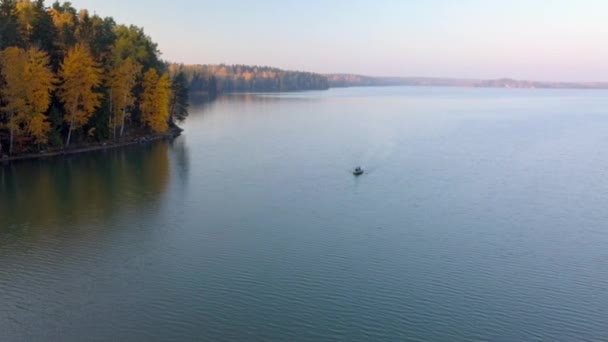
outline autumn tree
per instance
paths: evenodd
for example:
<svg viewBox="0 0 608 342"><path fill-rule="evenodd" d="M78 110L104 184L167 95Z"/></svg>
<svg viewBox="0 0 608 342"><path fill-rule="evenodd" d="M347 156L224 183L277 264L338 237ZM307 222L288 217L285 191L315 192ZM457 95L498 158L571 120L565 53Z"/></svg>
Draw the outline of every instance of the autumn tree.
<svg viewBox="0 0 608 342"><path fill-rule="evenodd" d="M31 136L38 145L47 143L50 125L45 114L51 102L51 92L54 87L54 75L50 68L48 55L44 52L33 48L28 50L12 47L4 50L0 55L1 73L5 83L2 89L2 95L5 106L4 110L9 114L8 126L10 134L9 143L9 154L12 154L14 138L16 133L25 133Z"/></svg>
<svg viewBox="0 0 608 342"><path fill-rule="evenodd" d="M23 80L23 73L26 67L26 54L25 50L15 47L8 47L0 53L0 64L2 76L4 83L2 90L2 97L4 104L3 111L7 117L6 124L9 131L9 154L13 154L13 148L15 133L18 128L18 123L21 113L26 112L25 87Z"/></svg>
<svg viewBox="0 0 608 342"><path fill-rule="evenodd" d="M82 44L77 44L75 47L69 50L62 64L59 75L62 83L60 87L59 96L64 105L66 113L64 120L69 124L69 129L66 141L66 147L69 146L73 130L78 129L87 124L96 109L100 104L100 94L96 92L96 88L101 84L101 70L86 47Z"/></svg>
<svg viewBox="0 0 608 342"><path fill-rule="evenodd" d="M111 110L110 125L114 137L116 137L116 128L120 125L120 136L124 134L125 121L129 114L128 108L134 105L135 99L133 89L137 83L137 78L141 70L141 66L130 57L120 61L117 65L112 68L109 74L108 83L110 95L110 106Z"/></svg>
<svg viewBox="0 0 608 342"><path fill-rule="evenodd" d="M33 33L35 17L36 15L34 5L30 0L19 0L16 5L16 10L19 27L18 28L22 36L25 37L26 41L29 41Z"/></svg>
<svg viewBox="0 0 608 342"><path fill-rule="evenodd" d="M38 145L45 144L48 142L48 132L50 129L50 124L45 113L49 107L51 102L51 92L55 87L55 76L50 67L50 61L47 53L38 49L30 48L27 53L28 60L24 74L24 80L26 83L26 94L28 109L26 120L27 131Z"/></svg>
<svg viewBox="0 0 608 342"><path fill-rule="evenodd" d="M8 46L27 47L35 44L38 47L49 48L43 38L53 33L52 27L50 31L47 25L50 21L50 17L45 8L43 0L15 0L11 1L3 0L0 6L0 36L4 30L8 30L9 42Z"/></svg>
<svg viewBox="0 0 608 342"><path fill-rule="evenodd" d="M155 69L150 69L144 74L143 81L143 89L140 100L140 107L143 123L153 131L159 133L167 131L168 127L169 111L169 105L171 92L170 87L170 81L167 74L159 75Z"/></svg>
<svg viewBox="0 0 608 342"><path fill-rule="evenodd" d="M69 49L76 44L76 40L77 18L76 11L69 2L61 4L58 1L54 3L49 11L51 17L56 31L55 39L55 45L58 51L55 57L57 63L65 57Z"/></svg>

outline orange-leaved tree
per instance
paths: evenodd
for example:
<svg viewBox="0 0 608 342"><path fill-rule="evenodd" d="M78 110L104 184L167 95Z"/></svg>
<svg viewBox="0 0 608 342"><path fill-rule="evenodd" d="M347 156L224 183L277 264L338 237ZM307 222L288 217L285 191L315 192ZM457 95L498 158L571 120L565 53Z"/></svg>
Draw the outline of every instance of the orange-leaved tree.
<svg viewBox="0 0 608 342"><path fill-rule="evenodd" d="M22 36L29 40L32 35L33 29L33 24L36 19L36 14L35 10L34 5L30 0L21 0L16 2L15 6L16 8L17 19L19 26L20 32Z"/></svg>
<svg viewBox="0 0 608 342"><path fill-rule="evenodd" d="M69 129L66 141L66 148L70 143L72 131L80 128L88 122L96 109L100 104L101 94L97 93L96 88L102 83L101 70L86 47L82 44L78 44L69 50L62 64L59 75L62 82L60 86L59 97L64 104L66 114L64 119L69 125Z"/></svg>
<svg viewBox="0 0 608 342"><path fill-rule="evenodd" d="M45 114L51 102L51 93L54 88L55 77L49 65L49 58L46 53L35 48L25 50L11 46L0 53L0 71L6 84L2 89L2 94L5 104L4 111L9 115L8 126L10 132L9 155L13 153L13 143L15 134L28 133L38 145L47 143L50 125Z"/></svg>
<svg viewBox="0 0 608 342"><path fill-rule="evenodd" d="M160 133L167 131L168 127L169 111L169 105L171 93L170 87L171 83L167 74L159 76L156 70L151 68L144 74L143 81L143 89L140 101L140 107L143 123L155 132Z"/></svg>
<svg viewBox="0 0 608 342"><path fill-rule="evenodd" d="M9 154L12 154L15 132L19 127L18 122L21 115L20 114L26 111L25 83L23 78L23 74L27 60L26 54L25 50L15 47L8 47L0 53L0 71L5 84L1 89L1 93L4 104L3 111L7 117L7 127L9 131Z"/></svg>
<svg viewBox="0 0 608 342"><path fill-rule="evenodd" d="M132 58L129 57L119 62L109 71L108 84L110 92L111 114L110 121L111 119L110 129L112 129L113 135L116 138L116 128L120 126L120 137L124 134L125 120L129 115L128 108L134 105L135 99L133 89L137 83L137 78L141 71L142 66Z"/></svg>
<svg viewBox="0 0 608 342"><path fill-rule="evenodd" d="M27 131L34 139L38 145L45 144L48 142L48 133L50 129L50 124L45 114L51 103L51 93L55 87L55 76L51 69L49 55L45 52L31 47L27 52L27 62L26 69L24 73L24 79L26 83L26 94L28 109L26 120Z"/></svg>

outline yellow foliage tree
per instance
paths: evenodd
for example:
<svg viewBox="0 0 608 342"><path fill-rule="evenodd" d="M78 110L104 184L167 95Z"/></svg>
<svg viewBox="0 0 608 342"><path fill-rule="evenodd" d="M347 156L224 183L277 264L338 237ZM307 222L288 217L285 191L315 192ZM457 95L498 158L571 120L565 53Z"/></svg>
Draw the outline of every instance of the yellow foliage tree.
<svg viewBox="0 0 608 342"><path fill-rule="evenodd" d="M1 71L5 84L2 88L2 97L5 104L3 110L8 117L7 126L9 130L9 154L12 154L15 132L19 127L18 122L21 113L25 112L26 103L25 96L25 84L23 81L23 73L27 60L25 50L15 47L10 47L0 52L0 65Z"/></svg>
<svg viewBox="0 0 608 342"><path fill-rule="evenodd" d="M140 101L140 108L142 115L142 121L153 131L159 133L167 131L168 127L169 111L169 105L171 93L170 87L171 83L167 74L159 75L155 69L150 69L144 74L143 83L143 90Z"/></svg>
<svg viewBox="0 0 608 342"><path fill-rule="evenodd" d="M62 10L57 8L51 8L48 13L51 17L57 33L55 39L55 46L57 49L56 53L60 54L63 58L66 56L69 49L72 45L72 32L76 30L77 19L71 11Z"/></svg>
<svg viewBox="0 0 608 342"><path fill-rule="evenodd" d="M34 142L39 145L43 145L48 143L48 133L50 130L50 123L45 115L40 113L33 116L30 120L28 126L28 133L34 138Z"/></svg>
<svg viewBox="0 0 608 342"><path fill-rule="evenodd" d="M101 95L94 90L101 84L101 70L91 55L88 49L82 44L78 44L69 50L61 66L60 74L61 84L59 93L59 97L64 104L66 113L64 120L70 125L66 142L66 148L70 143L72 130L80 128L88 122L96 109L100 104Z"/></svg>
<svg viewBox="0 0 608 342"><path fill-rule="evenodd" d="M51 103L51 93L54 88L55 76L50 67L50 63L49 56L44 52L34 48L30 48L27 53L28 60L24 74L24 79L26 83L26 100L28 105L27 118L27 131L35 140L36 144L46 144L48 141L48 133L50 129L50 125L45 114Z"/></svg>
<svg viewBox="0 0 608 342"><path fill-rule="evenodd" d="M33 23L35 19L35 11L33 3L29 0L19 0L16 4L17 16L19 25L22 32L27 38L31 37L33 29Z"/></svg>
<svg viewBox="0 0 608 342"><path fill-rule="evenodd" d="M61 12L53 8L49 12L52 18L54 24L57 29L62 29L66 26L69 27L74 26L74 18L72 14L68 12Z"/></svg>
<svg viewBox="0 0 608 342"><path fill-rule="evenodd" d="M27 50L12 47L6 49L0 53L0 71L6 83L2 90L3 99L6 104L4 110L8 113L9 119L8 125L10 133L9 153L12 153L14 136L23 132L32 136L37 144L46 144L48 140L48 133L50 125L45 114L51 102L51 92L54 88L55 77L49 65L49 56L44 52L34 48Z"/></svg>
<svg viewBox="0 0 608 342"><path fill-rule="evenodd" d="M137 82L137 77L141 71L142 66L133 59L129 57L119 63L109 71L108 84L110 91L110 100L111 108L110 127L115 138L116 136L116 129L120 124L120 137L124 134L125 120L129 115L127 109L133 105L135 100L133 89Z"/></svg>

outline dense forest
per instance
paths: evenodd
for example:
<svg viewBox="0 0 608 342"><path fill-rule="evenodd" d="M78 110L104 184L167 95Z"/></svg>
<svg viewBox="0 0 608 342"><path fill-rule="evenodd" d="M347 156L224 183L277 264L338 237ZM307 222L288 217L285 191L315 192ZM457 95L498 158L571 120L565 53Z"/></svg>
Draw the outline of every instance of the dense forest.
<svg viewBox="0 0 608 342"><path fill-rule="evenodd" d="M325 90L329 88L328 78L323 75L314 73L294 71L288 71L270 67L238 65L175 65L170 66L170 70L179 70L183 72L190 90L194 92L205 92L212 96L223 93L238 92L269 92L315 90Z"/></svg>
<svg viewBox="0 0 608 342"><path fill-rule="evenodd" d="M50 149L61 149L76 145L126 141L138 137L164 133L187 116L188 93L185 74L173 66L171 75L168 64L160 60L157 46L144 32L142 28L117 24L112 18L92 15L86 10L76 10L69 2L55 3L46 8L43 0L0 0L0 158Z"/></svg>

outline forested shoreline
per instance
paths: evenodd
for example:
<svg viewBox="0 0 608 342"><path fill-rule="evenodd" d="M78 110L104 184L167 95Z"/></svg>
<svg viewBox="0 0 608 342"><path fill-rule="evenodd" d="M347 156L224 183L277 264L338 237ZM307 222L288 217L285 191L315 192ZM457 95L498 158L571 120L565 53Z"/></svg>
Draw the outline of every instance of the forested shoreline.
<svg viewBox="0 0 608 342"><path fill-rule="evenodd" d="M228 65L183 65L161 61L157 44L138 26L117 24L112 17L101 17L85 9L77 10L68 2L57 2L47 7L43 0L0 0L0 160L18 159L24 156L46 155L120 145L153 137L176 134L180 131L176 124L184 120L188 114L188 92L205 93L212 99L221 94L235 92L270 92L316 90L329 89L329 79L324 75L308 72L290 71L264 66Z"/></svg>
<svg viewBox="0 0 608 342"><path fill-rule="evenodd" d="M187 65L173 64L169 67L175 74L179 69L183 74L190 91L194 92L207 93L212 97L223 93L244 92L283 92L290 91L323 90L329 89L329 81L325 75L308 72L284 70L277 68L265 66L233 65L220 64L216 65Z"/></svg>
<svg viewBox="0 0 608 342"><path fill-rule="evenodd" d="M0 0L0 159L7 159L20 155L68 149L81 149L89 145L102 145L123 144L128 141L166 134L170 129L177 130L175 123L184 120L187 115L188 91L185 76L179 69L173 68L169 74L169 65L161 60L157 46L142 28L118 24L110 17L103 18L97 15L92 15L86 10L76 10L69 2L55 3L46 8L43 0Z"/></svg>

